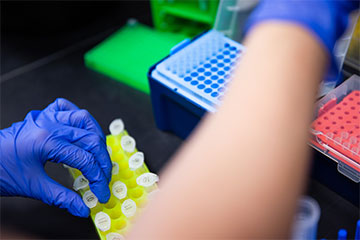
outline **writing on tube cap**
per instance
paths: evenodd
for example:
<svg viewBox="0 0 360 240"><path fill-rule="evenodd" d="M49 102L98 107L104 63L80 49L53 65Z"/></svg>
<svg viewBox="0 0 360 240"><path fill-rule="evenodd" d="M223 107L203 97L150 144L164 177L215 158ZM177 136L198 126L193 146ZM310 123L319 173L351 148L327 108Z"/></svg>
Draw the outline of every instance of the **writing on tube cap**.
<svg viewBox="0 0 360 240"><path fill-rule="evenodd" d="M117 181L113 184L112 191L115 197L119 198L117 199L122 199L126 197L127 195L127 189L126 185L122 182L121 181Z"/></svg>
<svg viewBox="0 0 360 240"><path fill-rule="evenodd" d="M73 184L73 188L75 191L79 191L78 190L86 188L89 184L89 182L83 175L79 175L81 176L78 176L75 180Z"/></svg>
<svg viewBox="0 0 360 240"><path fill-rule="evenodd" d="M152 186L154 184L159 181L159 177L156 174L152 173L145 173L141 175L136 179L137 184L141 186L148 187Z"/></svg>
<svg viewBox="0 0 360 240"><path fill-rule="evenodd" d="M124 124L122 120L120 119L116 119L112 121L109 126L109 130L111 134L115 136L121 134L123 132L124 128Z"/></svg>
<svg viewBox="0 0 360 240"><path fill-rule="evenodd" d="M121 143L120 141L121 146L124 150L125 151L130 153L134 152L136 145L135 139L129 136L123 136L121 139Z"/></svg>
<svg viewBox="0 0 360 240"><path fill-rule="evenodd" d="M115 175L119 173L119 166L117 162L112 161L112 175Z"/></svg>
<svg viewBox="0 0 360 240"><path fill-rule="evenodd" d="M139 168L143 165L144 161L144 154L141 152L137 152L131 156L129 160L129 166L131 170L135 170Z"/></svg>
<svg viewBox="0 0 360 240"><path fill-rule="evenodd" d="M128 199L124 201L121 207L121 210L124 215L129 218L130 217L134 216L136 211L136 204L133 200L129 199Z"/></svg>
<svg viewBox="0 0 360 240"><path fill-rule="evenodd" d="M95 217L94 221L97 228L101 231L105 232L109 230L111 226L111 220L108 214L105 213L101 211L95 215Z"/></svg>
<svg viewBox="0 0 360 240"><path fill-rule="evenodd" d="M83 196L83 200L86 206L90 208L91 208L95 207L98 202L98 200L96 196L89 190L85 192Z"/></svg>
<svg viewBox="0 0 360 240"><path fill-rule="evenodd" d="M121 235L117 233L112 232L106 235L106 240L125 240L125 238Z"/></svg>

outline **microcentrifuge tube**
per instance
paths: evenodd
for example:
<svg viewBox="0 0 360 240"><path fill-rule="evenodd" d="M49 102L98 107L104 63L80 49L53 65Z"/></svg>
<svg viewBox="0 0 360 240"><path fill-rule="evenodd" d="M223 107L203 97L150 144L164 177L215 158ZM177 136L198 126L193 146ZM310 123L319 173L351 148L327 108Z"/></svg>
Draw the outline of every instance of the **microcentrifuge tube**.
<svg viewBox="0 0 360 240"><path fill-rule="evenodd" d="M129 159L129 166L131 170L135 170L139 168L143 165L144 161L144 154L141 152L136 152L136 153L132 155Z"/></svg>
<svg viewBox="0 0 360 240"><path fill-rule="evenodd" d="M129 218L135 215L136 209L136 204L132 199L128 199L124 201L121 207L121 210L124 215Z"/></svg>
<svg viewBox="0 0 360 240"><path fill-rule="evenodd" d="M159 181L159 177L156 174L152 173L145 173L141 175L136 179L137 184L141 186L148 187L152 186L154 184Z"/></svg>
<svg viewBox="0 0 360 240"><path fill-rule="evenodd" d="M304 196L299 200L298 205L298 209L294 220L292 232L292 238L290 239L297 240L302 240L304 239L309 240L316 239L317 231L317 227L320 216L320 208L317 202L312 197Z"/></svg>
<svg viewBox="0 0 360 240"><path fill-rule="evenodd" d="M123 136L121 139L121 146L124 150L125 151L131 153L135 150L136 144L135 139L129 136Z"/></svg>
<svg viewBox="0 0 360 240"><path fill-rule="evenodd" d="M112 154L112 150L110 146L107 146L107 150L109 155L111 156Z"/></svg>
<svg viewBox="0 0 360 240"><path fill-rule="evenodd" d="M115 136L121 134L123 132L124 128L124 124L122 120L120 119L116 119L112 121L109 126L110 133Z"/></svg>
<svg viewBox="0 0 360 240"><path fill-rule="evenodd" d="M95 225L99 230L105 232L109 230L111 226L111 220L109 216L109 215L104 212L101 211L95 215L95 220L94 218Z"/></svg>
<svg viewBox="0 0 360 240"><path fill-rule="evenodd" d="M85 189L84 188L88 187L89 183L87 179L82 175L78 176L75 180L73 184L73 188L76 192L77 191L81 189Z"/></svg>
<svg viewBox="0 0 360 240"><path fill-rule="evenodd" d="M90 208L94 208L98 202L98 200L96 196L89 190L85 192L83 196L83 200L86 206Z"/></svg>
<svg viewBox="0 0 360 240"><path fill-rule="evenodd" d="M122 182L121 181L117 181L113 184L112 191L115 197L119 198L117 199L122 199L126 197L127 195L127 189L126 185Z"/></svg>
<svg viewBox="0 0 360 240"><path fill-rule="evenodd" d="M125 238L121 235L118 233L110 232L112 233L107 234L106 236L106 240L125 240Z"/></svg>
<svg viewBox="0 0 360 240"><path fill-rule="evenodd" d="M119 173L119 164L116 162L112 161L112 175L115 175Z"/></svg>

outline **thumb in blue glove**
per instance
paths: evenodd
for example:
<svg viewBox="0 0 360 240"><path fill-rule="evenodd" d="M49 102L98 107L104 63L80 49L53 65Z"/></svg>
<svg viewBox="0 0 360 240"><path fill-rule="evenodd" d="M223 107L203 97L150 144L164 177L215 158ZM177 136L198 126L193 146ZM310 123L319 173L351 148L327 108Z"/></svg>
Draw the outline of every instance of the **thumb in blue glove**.
<svg viewBox="0 0 360 240"><path fill-rule="evenodd" d="M68 210L73 215L84 217L89 216L89 210L78 194L54 181L45 173L44 166L47 161L62 163L79 169L89 181L90 189L102 203L107 202L110 196L110 191L108 185L111 179L111 171L112 165L106 149L105 137L95 119L85 110L81 110L70 102L64 99L58 99L42 111L30 111L23 122L19 122L6 129L0 130L0 196L23 196L38 199L50 205L54 205Z"/></svg>

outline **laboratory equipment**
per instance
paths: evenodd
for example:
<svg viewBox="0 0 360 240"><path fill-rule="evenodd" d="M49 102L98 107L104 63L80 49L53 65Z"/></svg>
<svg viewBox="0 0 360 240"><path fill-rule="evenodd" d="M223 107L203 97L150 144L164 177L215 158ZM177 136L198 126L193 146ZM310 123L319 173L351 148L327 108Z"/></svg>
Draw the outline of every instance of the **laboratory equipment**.
<svg viewBox="0 0 360 240"><path fill-rule="evenodd" d="M360 240L360 220L358 220L356 226L355 240Z"/></svg>
<svg viewBox="0 0 360 240"><path fill-rule="evenodd" d="M349 79L347 80L338 87L330 92L324 97L318 101L315 114L315 119L311 126L311 145L317 150L324 154L337 163L338 171L357 183L360 181L360 76L354 75Z"/></svg>
<svg viewBox="0 0 360 240"><path fill-rule="evenodd" d="M192 37L204 31L212 28L214 23L218 7L219 1L217 0L169 0L151 0L151 6L153 21L154 25L157 30L169 32L174 32L183 34L187 36Z"/></svg>
<svg viewBox="0 0 360 240"><path fill-rule="evenodd" d="M298 204L298 208L295 217L293 225L292 234L292 238L290 239L297 240L309 240L316 239L317 231L317 227L320 216L321 211L319 205L316 200L308 196L304 196L299 199Z"/></svg>
<svg viewBox="0 0 360 240"><path fill-rule="evenodd" d="M187 137L205 112L215 112L220 103L230 81L237 62L241 57L244 51L244 47L240 44L228 38L218 31L211 30L198 36L191 41L185 40L171 49L170 55L153 66L148 73L154 114L157 125L160 129L173 132L183 138Z"/></svg>
<svg viewBox="0 0 360 240"><path fill-rule="evenodd" d="M214 26L214 29L223 33L228 37L241 43L243 40L245 28L264 20L274 20L291 22L295 22L309 29L315 34L318 39L322 39L325 46L333 55L332 66L324 80L321 82L319 95L323 96L343 80L340 72L343 67L344 60L352 37L359 14L359 12L355 12L349 17L348 15L351 10L356 8L356 3L349 2L344 4L338 1L333 1L329 4L321 1L292 2L287 5L283 5L284 1L277 1L273 0L267 1L263 1L261 7L259 3L258 12L252 15L251 14L260 0L220 0L219 6ZM347 21L349 21L345 32L341 36L337 34L342 33L342 28L347 25ZM318 11L307 11L312 8ZM332 8L332 12L326 10ZM251 15L250 21L247 20ZM321 27L318 27L318 22Z"/></svg>
<svg viewBox="0 0 360 240"><path fill-rule="evenodd" d="M141 24L131 18L126 25L114 33L109 37L89 51L84 56L85 65L89 68L106 75L116 80L145 93L149 93L149 88L146 74L148 70L154 62L158 61L167 55L168 51L175 45L187 37L181 33L163 32L157 31L147 26Z"/></svg>
<svg viewBox="0 0 360 240"><path fill-rule="evenodd" d="M347 231L344 229L340 229L338 232L338 240L347 240Z"/></svg>
<svg viewBox="0 0 360 240"><path fill-rule="evenodd" d="M68 168L74 179L74 189L80 193L84 202L91 212L90 216L93 220L101 240L115 240L124 239L124 237L131 227L137 214L141 212L152 194L157 191L157 183L159 179L156 174L150 173L144 162L144 154L136 149L136 143L135 139L129 136L121 119L116 119L110 124L109 129L111 134L106 137L106 141L110 157L113 164L112 177L109 187L111 191L111 195L109 200L106 204L101 204L89 188L89 184L87 180L80 171L74 168Z"/></svg>

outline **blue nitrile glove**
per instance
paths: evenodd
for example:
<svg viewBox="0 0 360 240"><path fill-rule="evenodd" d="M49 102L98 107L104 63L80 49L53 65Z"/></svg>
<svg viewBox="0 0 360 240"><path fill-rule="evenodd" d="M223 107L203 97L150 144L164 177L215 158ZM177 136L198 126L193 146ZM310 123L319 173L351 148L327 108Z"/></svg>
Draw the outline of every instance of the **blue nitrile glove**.
<svg viewBox="0 0 360 240"><path fill-rule="evenodd" d="M332 81L337 78L338 72L338 68L333 55L333 51L336 40L344 33L349 21L349 13L359 7L359 1L343 0L262 0L250 16L244 29L246 33L259 23L266 21L273 20L292 22L301 25L307 29L322 43L331 59L331 63L328 72L327 78Z"/></svg>
<svg viewBox="0 0 360 240"><path fill-rule="evenodd" d="M33 111L29 112L23 122L14 123L10 128L0 130L0 196L23 196L38 199L48 204L67 209L73 215L84 217L89 216L89 210L78 194L54 181L45 173L44 166L47 161L66 164L80 170L89 181L91 190L98 198L100 202L106 202L110 196L110 192L108 186L111 176L112 165L106 148L105 137L98 124L86 110L81 110L70 102L64 99L58 99L42 111Z"/></svg>

